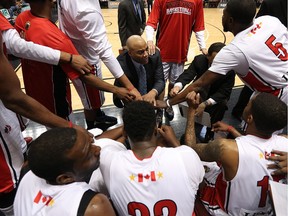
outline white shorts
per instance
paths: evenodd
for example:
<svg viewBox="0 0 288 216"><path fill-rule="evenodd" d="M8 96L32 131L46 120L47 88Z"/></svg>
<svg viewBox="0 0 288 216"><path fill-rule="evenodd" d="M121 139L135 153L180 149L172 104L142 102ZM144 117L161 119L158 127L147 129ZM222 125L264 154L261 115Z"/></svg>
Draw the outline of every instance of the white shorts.
<svg viewBox="0 0 288 216"><path fill-rule="evenodd" d="M88 110L97 109L101 107L105 101L104 92L97 89L97 88L87 85L80 79L73 79L72 82L80 98L83 105L84 109ZM101 79L102 79L102 73L100 64L96 65L93 65L95 69L96 70L91 71L92 74Z"/></svg>
<svg viewBox="0 0 288 216"><path fill-rule="evenodd" d="M163 69L165 82L166 82L168 78L170 84L174 84L175 82L178 78L183 72L184 67L184 63L177 63L167 62L163 62L162 65L163 65Z"/></svg>

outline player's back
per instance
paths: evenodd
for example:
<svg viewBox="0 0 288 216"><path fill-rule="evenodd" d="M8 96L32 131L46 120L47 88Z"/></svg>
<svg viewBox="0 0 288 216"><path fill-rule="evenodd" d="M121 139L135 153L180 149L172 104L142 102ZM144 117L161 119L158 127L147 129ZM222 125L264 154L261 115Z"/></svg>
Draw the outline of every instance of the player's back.
<svg viewBox="0 0 288 216"><path fill-rule="evenodd" d="M285 179L285 176L272 176L271 174L272 170L267 170L267 165L272 162L267 160L267 156L270 156L272 150L288 151L287 138L275 135L268 139L261 138L251 135L237 137L236 141L239 154L239 163L237 168L237 172L234 178L230 181L225 181L225 174L223 168L216 168L214 164L210 166L205 175L206 186L202 188L201 195L201 200L211 215L231 215L235 216L244 215L272 215L271 203L268 194L268 188L269 180L276 180Z"/></svg>
<svg viewBox="0 0 288 216"><path fill-rule="evenodd" d="M287 87L288 82L287 68L288 52L287 54L288 46L288 36L287 29L277 18L270 16L263 16L256 19L253 25L245 30L237 34L231 43L239 48L245 56L249 64L249 73L241 78L256 90L260 92L270 92L277 91L279 89Z"/></svg>
<svg viewBox="0 0 288 216"><path fill-rule="evenodd" d="M271 176L272 171L267 169L267 165L272 162L267 160L267 156L270 156L272 149L277 150L288 151L287 138L275 135L268 139L265 139L250 135L243 136L236 139L239 155L239 162L236 176L228 183L229 190L231 195L226 201L227 211L235 215L249 215L255 213L265 213L262 215L268 215L272 214L272 210L268 194L268 188L269 180L275 179L278 181L281 179L285 179L285 176Z"/></svg>
<svg viewBox="0 0 288 216"><path fill-rule="evenodd" d="M153 154L150 158L146 158L142 160L137 159L132 151L124 151L118 154L113 160L110 171L111 178L110 185L110 192L111 198L117 210L120 215L136 215L136 211L142 215L161 215L165 212L169 212L169 215L184 215L182 216L192 215L194 208L195 195L198 189L198 185L202 180L204 173L203 167L197 154L190 148L186 146L182 146L177 148L165 148L157 147Z"/></svg>
<svg viewBox="0 0 288 216"><path fill-rule="evenodd" d="M49 216L62 215L68 216L77 215L78 209L83 195L86 191L90 189L89 185L84 182L75 182L63 185L52 185L47 183L46 180L38 177L31 171L27 172L21 181L21 182L17 192L14 204L14 208L15 216L29 215L30 216Z"/></svg>

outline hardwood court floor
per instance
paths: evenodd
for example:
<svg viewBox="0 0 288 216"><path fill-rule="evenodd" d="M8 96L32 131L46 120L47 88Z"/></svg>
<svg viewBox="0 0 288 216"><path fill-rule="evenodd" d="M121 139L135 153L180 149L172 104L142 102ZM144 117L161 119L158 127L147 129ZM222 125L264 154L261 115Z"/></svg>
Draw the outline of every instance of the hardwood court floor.
<svg viewBox="0 0 288 216"><path fill-rule="evenodd" d="M204 8L205 26L205 38L207 49L213 42L223 42L227 44L233 39L233 35L230 33L224 33L222 30L222 15L223 9L217 8ZM102 13L104 17L107 34L109 41L112 45L113 52L116 57L118 56L118 50L121 46L118 32L117 15L117 9L102 9ZM196 39L195 38L195 34L192 34L191 41L188 54L188 61L185 63L188 64L193 60L194 56L200 54ZM72 92L73 110L83 109L80 99L74 89L72 84ZM103 78L108 82L112 84L114 83L114 79L112 75L108 70L104 64L102 64ZM113 105L111 93L105 93L106 100L104 106ZM17 73L21 81L21 85L24 89L21 67ZM237 77L236 81L235 86L242 85L242 83ZM145 31L142 37L146 39ZM146 13L148 17L148 13L146 9ZM173 31L173 29L170 30Z"/></svg>

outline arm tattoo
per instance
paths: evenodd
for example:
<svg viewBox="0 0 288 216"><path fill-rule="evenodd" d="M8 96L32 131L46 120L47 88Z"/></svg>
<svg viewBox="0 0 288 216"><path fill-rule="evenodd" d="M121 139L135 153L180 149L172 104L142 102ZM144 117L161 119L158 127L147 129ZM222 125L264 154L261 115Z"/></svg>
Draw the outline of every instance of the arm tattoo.
<svg viewBox="0 0 288 216"><path fill-rule="evenodd" d="M197 153L199 156L201 160L209 162L215 161L219 161L221 159L221 155L223 144L222 146L221 139L217 139L207 144L200 144L195 146L195 149L193 146L193 148Z"/></svg>
<svg viewBox="0 0 288 216"><path fill-rule="evenodd" d="M195 151L199 156L201 160L210 162L213 161L217 161L220 159L221 155L221 150L223 146L221 140L221 139L214 140L214 141L207 144L202 143L200 144L196 144L196 140L195 129L194 121L195 109L188 108L187 117L186 129L185 134L185 144L190 147L194 149Z"/></svg>

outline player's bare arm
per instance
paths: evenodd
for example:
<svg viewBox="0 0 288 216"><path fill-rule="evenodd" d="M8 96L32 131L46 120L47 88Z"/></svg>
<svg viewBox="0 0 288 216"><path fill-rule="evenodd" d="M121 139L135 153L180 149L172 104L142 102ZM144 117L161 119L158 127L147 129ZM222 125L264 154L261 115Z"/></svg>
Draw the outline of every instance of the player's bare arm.
<svg viewBox="0 0 288 216"><path fill-rule="evenodd" d="M86 84L96 88L100 90L113 93L117 95L117 97L121 99L122 100L128 101L132 101L135 95L125 88L119 87L117 87L109 83L104 81L101 79L97 77L92 74L86 74L80 77L80 79L84 81Z"/></svg>
<svg viewBox="0 0 288 216"><path fill-rule="evenodd" d="M74 55L64 52L61 51L60 56L60 63L67 63L71 64L71 65L75 70L81 74L89 73L92 69L91 65L89 64L87 60L80 55Z"/></svg>
<svg viewBox="0 0 288 216"><path fill-rule="evenodd" d="M0 63L1 67L0 68L0 98L5 106L9 109L30 119L36 122L40 123L49 127L69 127L69 122L53 114L46 108L38 102L24 93L20 87L20 82L13 69L6 57L3 51L2 35L0 31Z"/></svg>
<svg viewBox="0 0 288 216"><path fill-rule="evenodd" d="M133 99L140 100L142 100L141 94L139 92L133 85L124 73L122 76L118 78L119 81L122 85L123 86L130 91L130 92L133 96ZM129 99L128 101L130 101Z"/></svg>
<svg viewBox="0 0 288 216"><path fill-rule="evenodd" d="M198 92L203 88L207 87L209 85L222 77L222 75L207 70L200 78L186 88L179 94L174 97L169 101L171 105L174 105L184 101L188 93L192 91Z"/></svg>
<svg viewBox="0 0 288 216"><path fill-rule="evenodd" d="M220 131L227 132L228 132L235 138L240 137L238 136L242 136L242 134L233 127L232 126L225 123L221 121L217 121L219 122L214 123L212 127L212 131L216 132L216 133Z"/></svg>
<svg viewBox="0 0 288 216"><path fill-rule="evenodd" d="M199 93L194 92L190 92L186 97L189 108L188 109L187 118L187 122L185 134L185 144L189 146L194 149L199 156L201 160L205 161L210 162L216 161L221 163L225 171L225 176L226 180L231 180L236 174L238 166L238 149L235 140L223 139L217 139L207 144L202 143L200 144L196 144L196 138L194 126L194 119L195 113L199 105L200 101L200 97Z"/></svg>
<svg viewBox="0 0 288 216"><path fill-rule="evenodd" d="M116 215L112 206L108 199L105 195L101 194L96 194L92 199L86 209L84 216L92 216L99 215L112 216L116 216Z"/></svg>
<svg viewBox="0 0 288 216"><path fill-rule="evenodd" d="M182 91L172 98L168 100L168 103L164 101L157 100L156 102L156 106L159 108L166 108L169 106L171 106L182 102L186 100L185 99L188 93L193 91L198 92L200 92L202 88L204 88L222 77L222 75L207 70L200 78L191 84L186 88Z"/></svg>
<svg viewBox="0 0 288 216"><path fill-rule="evenodd" d="M199 107L200 101L200 94L193 91L189 93L188 93L186 97L187 105L188 103L187 119L185 135L185 144L191 147L196 144L195 126L194 121L194 117L196 113L197 108Z"/></svg>

